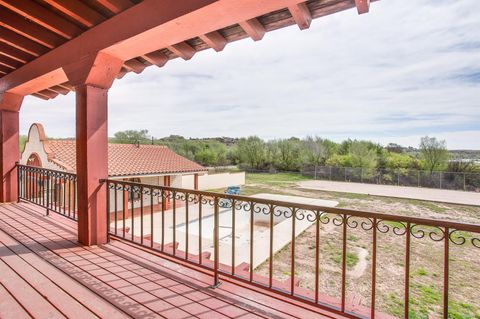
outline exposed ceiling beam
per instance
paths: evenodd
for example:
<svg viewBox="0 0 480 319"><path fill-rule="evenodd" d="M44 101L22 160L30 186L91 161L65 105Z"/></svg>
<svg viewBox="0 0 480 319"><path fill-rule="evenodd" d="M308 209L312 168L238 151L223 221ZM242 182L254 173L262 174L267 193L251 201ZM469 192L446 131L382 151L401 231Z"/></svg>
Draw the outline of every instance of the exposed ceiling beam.
<svg viewBox="0 0 480 319"><path fill-rule="evenodd" d="M43 95L39 93L34 93L30 95L32 95L33 96L44 100L48 100L51 99L47 96Z"/></svg>
<svg viewBox="0 0 480 319"><path fill-rule="evenodd" d="M35 57L21 50L7 44L8 43L2 42L0 40L0 53L11 58L21 62L25 63L32 60Z"/></svg>
<svg viewBox="0 0 480 319"><path fill-rule="evenodd" d="M31 20L45 28L62 36L68 39L70 39L80 34L83 31L78 26L63 18L33 1L19 0L0 0L0 4L9 9Z"/></svg>
<svg viewBox="0 0 480 319"><path fill-rule="evenodd" d="M60 93L50 90L51 89L47 89L37 92L38 93L42 95L46 96L50 98L55 98Z"/></svg>
<svg viewBox="0 0 480 319"><path fill-rule="evenodd" d="M24 51L33 55L37 57L47 52L48 48L39 44L39 43L35 42L4 27L0 26L0 39L1 39L8 44Z"/></svg>
<svg viewBox="0 0 480 319"><path fill-rule="evenodd" d="M0 72L4 74L10 73L12 70L12 68L5 66L1 64L0 65Z"/></svg>
<svg viewBox="0 0 480 319"><path fill-rule="evenodd" d="M96 0L98 3L113 13L117 14L118 13L125 10L133 5L131 1L127 0Z"/></svg>
<svg viewBox="0 0 480 319"><path fill-rule="evenodd" d="M132 60L125 61L124 66L126 68L131 71L132 71L137 74L139 74L148 66L144 64L136 59L130 59Z"/></svg>
<svg viewBox="0 0 480 319"><path fill-rule="evenodd" d="M19 67L23 65L23 63L17 60L11 58L5 55L1 54L1 51L0 54L0 64L10 67L13 69L17 69Z"/></svg>
<svg viewBox="0 0 480 319"><path fill-rule="evenodd" d="M238 23L242 28L254 41L258 41L262 39L266 31L263 25L255 18L242 22Z"/></svg>
<svg viewBox="0 0 480 319"><path fill-rule="evenodd" d="M58 10L84 25L84 26L91 27L100 23L106 19L101 14L87 6L83 1L61 0L43 0Z"/></svg>
<svg viewBox="0 0 480 319"><path fill-rule="evenodd" d="M369 11L370 0L355 0L355 3L357 8L358 14L362 14L370 12Z"/></svg>
<svg viewBox="0 0 480 319"><path fill-rule="evenodd" d="M129 70L124 67L122 67L120 71L117 75L116 78L119 79L123 78L129 71Z"/></svg>
<svg viewBox="0 0 480 319"><path fill-rule="evenodd" d="M61 94L64 95L68 94L71 90L68 89L62 86L58 85L56 86L54 86L50 88L49 89L53 91Z"/></svg>
<svg viewBox="0 0 480 319"><path fill-rule="evenodd" d="M203 35L198 36L210 47L214 49L215 51L219 52L223 50L227 43L227 41L218 31L214 31Z"/></svg>
<svg viewBox="0 0 480 319"><path fill-rule="evenodd" d="M69 83L67 82L63 83L62 83L58 85L71 91L75 91L75 87Z"/></svg>
<svg viewBox="0 0 480 319"><path fill-rule="evenodd" d="M185 60L189 60L193 57L196 52L195 49L185 42L182 42L168 47L168 49L174 53L178 56Z"/></svg>
<svg viewBox="0 0 480 319"><path fill-rule="evenodd" d="M65 39L54 33L26 19L22 16L6 9L2 9L4 10L0 10L0 25L13 31L32 40L37 42L49 48L53 48L58 46L65 42Z"/></svg>
<svg viewBox="0 0 480 319"><path fill-rule="evenodd" d="M293 6L289 6L288 9L290 12L296 23L300 29L301 30L308 29L310 26L312 19L311 13L310 12L306 4L307 3L301 3Z"/></svg>
<svg viewBox="0 0 480 319"><path fill-rule="evenodd" d="M163 53L158 51L154 51L143 56L142 57L150 63L155 65L159 67L163 67L168 61L169 60L167 56Z"/></svg>

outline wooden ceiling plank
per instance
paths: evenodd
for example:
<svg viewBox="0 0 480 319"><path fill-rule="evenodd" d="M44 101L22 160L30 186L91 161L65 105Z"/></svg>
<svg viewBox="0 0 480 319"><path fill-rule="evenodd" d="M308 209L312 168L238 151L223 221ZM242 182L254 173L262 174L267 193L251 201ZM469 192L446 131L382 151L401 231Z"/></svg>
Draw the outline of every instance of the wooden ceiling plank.
<svg viewBox="0 0 480 319"><path fill-rule="evenodd" d="M13 71L13 69L9 67L5 66L1 64L0 65L0 72L5 73L3 74L11 73L9 72Z"/></svg>
<svg viewBox="0 0 480 319"><path fill-rule="evenodd" d="M17 60L11 58L5 55L3 55L0 51L0 63L13 69L16 69L23 65L23 63Z"/></svg>
<svg viewBox="0 0 480 319"><path fill-rule="evenodd" d="M301 30L308 29L310 26L312 19L311 13L310 12L306 4L307 3L300 3L293 6L289 6L288 9L290 12L296 23L300 29Z"/></svg>
<svg viewBox="0 0 480 319"><path fill-rule="evenodd" d="M92 9L85 4L81 1L63 0L44 0L44 1L63 13L87 27L92 27L104 21L106 19L100 13Z"/></svg>
<svg viewBox="0 0 480 319"><path fill-rule="evenodd" d="M252 40L257 41L261 40L265 34L266 31L263 25L255 18L249 20L241 22L239 24L244 31L249 35Z"/></svg>
<svg viewBox="0 0 480 319"><path fill-rule="evenodd" d="M0 26L0 38L6 43L12 46L29 53L37 57L47 52L49 49L44 46L12 31L4 27Z"/></svg>
<svg viewBox="0 0 480 319"><path fill-rule="evenodd" d="M27 62L32 60L36 56L34 56L14 47L9 45L9 44L0 41L0 53L11 58L16 60L20 62L27 63Z"/></svg>
<svg viewBox="0 0 480 319"><path fill-rule="evenodd" d="M143 56L142 57L150 63L155 65L159 67L163 67L169 60L167 56L163 53L158 51L154 51Z"/></svg>
<svg viewBox="0 0 480 319"><path fill-rule="evenodd" d="M370 12L369 11L370 0L355 0L355 3L357 8L358 14L362 14Z"/></svg>
<svg viewBox="0 0 480 319"><path fill-rule="evenodd" d="M132 6L133 4L131 1L127 0L96 0L98 3L113 13L116 14L125 10Z"/></svg>
<svg viewBox="0 0 480 319"><path fill-rule="evenodd" d="M60 45L65 42L65 39L54 33L26 19L22 16L16 13L6 9L2 9L4 10L0 10L0 25L13 31L19 34L43 45L49 48L54 48Z"/></svg>
<svg viewBox="0 0 480 319"><path fill-rule="evenodd" d="M131 71L132 71L137 74L140 74L146 67L146 65L139 61L135 59L130 59L132 60L125 61L124 66L126 68Z"/></svg>
<svg viewBox="0 0 480 319"><path fill-rule="evenodd" d="M227 43L227 41L219 32L215 31L205 34L206 35L201 35L199 36L208 46L212 48L217 52L219 52L223 50Z"/></svg>
<svg viewBox="0 0 480 319"><path fill-rule="evenodd" d="M65 38L70 39L82 33L82 29L74 24L58 15L52 11L47 9L33 1L21 0L0 0L0 4L9 9L31 20L45 28Z"/></svg>
<svg viewBox="0 0 480 319"><path fill-rule="evenodd" d="M182 42L169 47L167 48L178 56L185 60L189 60L193 57L196 52L195 49L185 42Z"/></svg>
<svg viewBox="0 0 480 319"><path fill-rule="evenodd" d="M72 91L68 89L59 85L55 86L54 86L49 89L60 94L65 95Z"/></svg>

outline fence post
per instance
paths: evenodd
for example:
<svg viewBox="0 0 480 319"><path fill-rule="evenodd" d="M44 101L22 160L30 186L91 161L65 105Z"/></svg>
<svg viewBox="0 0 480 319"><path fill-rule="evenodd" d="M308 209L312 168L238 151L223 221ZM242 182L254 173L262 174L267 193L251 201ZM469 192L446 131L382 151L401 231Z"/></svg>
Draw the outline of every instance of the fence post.
<svg viewBox="0 0 480 319"><path fill-rule="evenodd" d="M363 168L361 168L361 183L363 183Z"/></svg>
<svg viewBox="0 0 480 319"><path fill-rule="evenodd" d="M400 171L397 171L397 186L400 186Z"/></svg>
<svg viewBox="0 0 480 319"><path fill-rule="evenodd" d="M331 182L332 178L332 166L330 166L329 169L329 179Z"/></svg>
<svg viewBox="0 0 480 319"><path fill-rule="evenodd" d="M316 181L317 177L317 165L315 165L314 172L314 178Z"/></svg>
<svg viewBox="0 0 480 319"><path fill-rule="evenodd" d="M214 201L214 280L213 285L210 287L214 289L216 288L220 285L219 278L218 268L219 266L219 200L217 196L215 196Z"/></svg>
<svg viewBox="0 0 480 319"><path fill-rule="evenodd" d="M347 180L347 169L345 166L344 171L345 183Z"/></svg>
<svg viewBox="0 0 480 319"><path fill-rule="evenodd" d="M420 172L418 169L417 173L418 187L420 187Z"/></svg>
<svg viewBox="0 0 480 319"><path fill-rule="evenodd" d="M440 172L440 189L442 189L442 184L443 174L444 173Z"/></svg>
<svg viewBox="0 0 480 319"><path fill-rule="evenodd" d="M466 190L466 173L463 173L463 188L465 192Z"/></svg>

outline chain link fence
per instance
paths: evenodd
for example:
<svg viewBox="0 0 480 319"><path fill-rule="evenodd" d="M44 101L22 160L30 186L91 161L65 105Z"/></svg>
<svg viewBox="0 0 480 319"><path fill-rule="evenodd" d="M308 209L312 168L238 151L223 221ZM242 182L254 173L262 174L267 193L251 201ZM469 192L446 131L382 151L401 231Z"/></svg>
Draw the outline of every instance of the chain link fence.
<svg viewBox="0 0 480 319"><path fill-rule="evenodd" d="M431 172L427 171L403 169L373 169L342 167L335 167L316 166L312 167L306 167L301 170L301 174L320 180L325 180L351 182L385 185L390 185L432 188L480 192L480 173L474 173L452 172L435 171Z"/></svg>

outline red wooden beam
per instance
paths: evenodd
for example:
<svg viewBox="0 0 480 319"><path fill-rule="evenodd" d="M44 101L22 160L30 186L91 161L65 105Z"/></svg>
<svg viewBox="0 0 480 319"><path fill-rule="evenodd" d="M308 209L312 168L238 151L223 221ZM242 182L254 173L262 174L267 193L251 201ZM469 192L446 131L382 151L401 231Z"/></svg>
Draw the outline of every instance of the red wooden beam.
<svg viewBox="0 0 480 319"><path fill-rule="evenodd" d="M65 39L50 31L34 23L29 21L20 15L7 9L2 9L0 12L0 25L18 33L49 48L53 48L58 46L65 42Z"/></svg>
<svg viewBox="0 0 480 319"><path fill-rule="evenodd" d="M167 56L163 53L158 51L154 51L143 56L142 57L149 62L159 67L163 67L168 61L169 60Z"/></svg>
<svg viewBox="0 0 480 319"><path fill-rule="evenodd" d="M79 22L85 26L90 27L95 26L106 19L101 14L87 6L83 1L59 0L43 0L52 6L66 15Z"/></svg>
<svg viewBox="0 0 480 319"><path fill-rule="evenodd" d="M147 66L141 62L136 59L132 59L124 62L124 67L130 71L132 71L137 74L140 74Z"/></svg>
<svg viewBox="0 0 480 319"><path fill-rule="evenodd" d="M120 71L117 75L116 78L119 79L123 78L129 71L127 68L123 67L122 67Z"/></svg>
<svg viewBox="0 0 480 319"><path fill-rule="evenodd" d="M266 31L263 25L255 18L242 22L238 23L242 28L254 41L258 41L262 39Z"/></svg>
<svg viewBox="0 0 480 319"><path fill-rule="evenodd" d="M50 98L47 96L41 94L37 92L38 93L32 93L31 95L38 98L45 100L49 100Z"/></svg>
<svg viewBox="0 0 480 319"><path fill-rule="evenodd" d="M0 37L4 42L8 44L24 51L35 56L39 56L47 52L48 50L46 47L25 37L18 34L4 27L0 26Z"/></svg>
<svg viewBox="0 0 480 319"><path fill-rule="evenodd" d="M58 85L56 86L54 86L48 89L50 90L60 94L65 95L72 91L62 86Z"/></svg>
<svg viewBox="0 0 480 319"><path fill-rule="evenodd" d="M306 4L307 3L301 3L293 6L289 6L288 9L298 26L301 30L308 29L310 26L312 19L311 13L310 12Z"/></svg>
<svg viewBox="0 0 480 319"><path fill-rule="evenodd" d="M59 93L54 91L48 90L50 89L47 89L43 90L39 92L38 93L42 95L46 96L50 98L55 98Z"/></svg>
<svg viewBox="0 0 480 319"><path fill-rule="evenodd" d="M17 60L17 61L25 63L34 59L35 56L32 55L14 47L9 45L8 44L4 42L0 42L0 53L13 59Z"/></svg>
<svg viewBox="0 0 480 319"><path fill-rule="evenodd" d="M31 20L45 28L60 35L65 38L70 39L80 34L82 30L74 24L33 1L19 0L0 0L0 4L9 9Z"/></svg>
<svg viewBox="0 0 480 319"><path fill-rule="evenodd" d="M71 91L75 91L75 87L67 82L59 84L59 86L64 87L64 88L69 90Z"/></svg>
<svg viewBox="0 0 480 319"><path fill-rule="evenodd" d="M185 60L189 60L193 57L196 52L195 49L185 42L182 42L168 47L168 49L174 53L178 56Z"/></svg>
<svg viewBox="0 0 480 319"><path fill-rule="evenodd" d="M369 11L370 0L355 0L355 3L357 8L358 14L362 14L370 12Z"/></svg>
<svg viewBox="0 0 480 319"><path fill-rule="evenodd" d="M131 1L127 0L96 0L98 3L113 13L117 14L118 13L127 9L133 5Z"/></svg>
<svg viewBox="0 0 480 319"><path fill-rule="evenodd" d="M203 35L198 36L210 47L214 49L214 50L218 52L223 50L227 43L227 41L219 32L216 31L212 32Z"/></svg>
<svg viewBox="0 0 480 319"><path fill-rule="evenodd" d="M13 69L9 67L5 66L1 64L0 65L0 72L4 74L11 73L9 72L13 71Z"/></svg>

